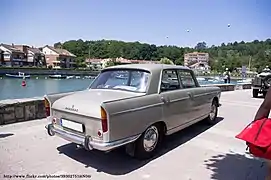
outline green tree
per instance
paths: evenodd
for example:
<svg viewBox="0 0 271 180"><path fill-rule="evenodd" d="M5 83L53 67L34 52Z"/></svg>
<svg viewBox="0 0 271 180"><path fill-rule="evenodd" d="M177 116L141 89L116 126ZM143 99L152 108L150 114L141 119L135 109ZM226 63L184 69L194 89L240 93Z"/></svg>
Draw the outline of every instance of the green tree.
<svg viewBox="0 0 271 180"><path fill-rule="evenodd" d="M165 57L163 58L161 58L160 63L163 64L174 64L171 60Z"/></svg>
<svg viewBox="0 0 271 180"><path fill-rule="evenodd" d="M175 62L176 65L183 65L183 61L184 63L183 58L178 58Z"/></svg>
<svg viewBox="0 0 271 180"><path fill-rule="evenodd" d="M195 47L196 50L203 50L207 48L207 46L206 42L201 42L197 43L197 45Z"/></svg>
<svg viewBox="0 0 271 180"><path fill-rule="evenodd" d="M84 41L80 39L78 40L70 40L63 43L58 42L53 45L58 48L61 47L69 51L77 56L77 62L78 66L84 66L84 60L87 58L93 58L97 59L104 58L117 58L122 57L126 59L159 61L163 58L169 58L174 64L183 65L184 54L196 51L209 53L209 64L213 70L220 71L224 71L222 67L236 68L244 65L252 69L255 68L259 71L267 65L271 66L271 38L264 41L257 40L250 42L243 42L245 41L237 42L223 43L219 46L211 45L209 48L205 42L200 42L193 48L173 46L158 46L153 44L149 44L137 42L127 42L112 40Z"/></svg>

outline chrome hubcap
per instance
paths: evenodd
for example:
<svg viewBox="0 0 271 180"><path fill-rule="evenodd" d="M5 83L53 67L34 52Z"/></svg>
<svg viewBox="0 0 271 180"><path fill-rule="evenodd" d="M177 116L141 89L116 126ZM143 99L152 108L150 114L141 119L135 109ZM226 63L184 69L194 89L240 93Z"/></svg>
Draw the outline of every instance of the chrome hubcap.
<svg viewBox="0 0 271 180"><path fill-rule="evenodd" d="M211 111L209 115L211 120L214 120L216 115L217 109L216 105L214 103L211 107Z"/></svg>
<svg viewBox="0 0 271 180"><path fill-rule="evenodd" d="M144 135L143 145L145 150L145 151L149 152L153 150L156 146L158 141L158 133L159 135L157 127L153 126L151 126L151 127L147 129Z"/></svg>

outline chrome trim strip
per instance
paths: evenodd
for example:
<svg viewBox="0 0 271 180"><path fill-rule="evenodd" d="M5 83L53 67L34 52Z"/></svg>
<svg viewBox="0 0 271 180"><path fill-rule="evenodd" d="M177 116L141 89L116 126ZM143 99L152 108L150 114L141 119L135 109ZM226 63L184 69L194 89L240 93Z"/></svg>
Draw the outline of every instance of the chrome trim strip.
<svg viewBox="0 0 271 180"><path fill-rule="evenodd" d="M206 94L202 94L194 95L194 97L199 97L208 95L210 94L204 93Z"/></svg>
<svg viewBox="0 0 271 180"><path fill-rule="evenodd" d="M188 97L183 97L185 98L180 98L171 100L170 102L176 102L184 100L191 99Z"/></svg>
<svg viewBox="0 0 271 180"><path fill-rule="evenodd" d="M216 92L211 92L207 93L204 93L196 95L194 95L194 97L198 97L208 95L212 95L218 93Z"/></svg>
<svg viewBox="0 0 271 180"><path fill-rule="evenodd" d="M109 151L116 148L127 144L135 141L139 138L141 134L140 134L119 140L114 141L110 142L99 142L92 140L91 136L89 139L89 145L92 149L96 149L102 151ZM79 135L71 132L65 131L67 130L62 130L53 126L53 128L51 129L57 136L61 137L66 140L74 143L79 144L84 146L86 136ZM48 125L44 127L47 129L48 129Z"/></svg>
<svg viewBox="0 0 271 180"><path fill-rule="evenodd" d="M133 111L137 111L145 109L150 108L157 106L163 105L165 103L162 102L160 103L158 103L154 104L141 107L130 109L122 111L117 112L110 114L112 116L124 113L128 113Z"/></svg>

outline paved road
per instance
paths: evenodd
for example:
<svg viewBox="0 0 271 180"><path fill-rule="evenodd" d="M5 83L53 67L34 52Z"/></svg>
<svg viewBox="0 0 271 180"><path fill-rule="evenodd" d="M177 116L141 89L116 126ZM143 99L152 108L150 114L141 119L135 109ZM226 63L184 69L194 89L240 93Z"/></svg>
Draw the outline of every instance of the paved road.
<svg viewBox="0 0 271 180"><path fill-rule="evenodd" d="M242 90L244 91L227 92L223 93L221 101L222 105L220 109L219 116L221 120L218 124L210 128L201 123L195 125L187 129L168 138L162 154L153 160L146 162L140 162L126 156L121 149L106 154L99 152L87 152L81 149L76 149L74 145L57 137L49 137L45 132L44 127L47 122L43 119L24 123L8 125L0 127L0 175L2 180L4 174L24 174L22 175L31 174L37 175L46 174L54 175L65 174L87 174L93 176L89 179L98 180L109 180L113 179L126 180L138 180L142 179L157 180L208 180L212 179L221 180L262 180L265 173L265 167L261 161L253 159L245 154L245 144L233 137L251 121L262 99L255 99L251 98L251 90Z"/></svg>

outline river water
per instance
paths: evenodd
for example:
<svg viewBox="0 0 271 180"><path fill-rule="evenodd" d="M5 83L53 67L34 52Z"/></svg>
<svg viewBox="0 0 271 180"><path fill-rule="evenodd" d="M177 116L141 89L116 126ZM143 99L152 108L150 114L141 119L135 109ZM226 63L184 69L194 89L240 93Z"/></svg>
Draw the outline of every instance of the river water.
<svg viewBox="0 0 271 180"><path fill-rule="evenodd" d="M64 92L74 91L86 89L90 84L93 80L94 79L47 79L44 77L39 77L39 79L34 78L28 79L26 79L27 84L24 88L22 85L22 79L4 78L0 78L0 100L11 99L29 98L34 97L40 97L45 95L46 94ZM200 84L219 84L224 82L198 80ZM236 83L236 81L232 81L231 83Z"/></svg>
<svg viewBox="0 0 271 180"><path fill-rule="evenodd" d="M38 79L26 79L26 85L24 88L22 85L22 79L4 78L0 80L0 100L9 99L15 99L24 98L37 97L44 96L45 94L62 92L66 92L86 89L90 84L92 80L93 79Z"/></svg>

